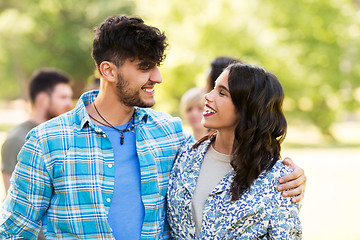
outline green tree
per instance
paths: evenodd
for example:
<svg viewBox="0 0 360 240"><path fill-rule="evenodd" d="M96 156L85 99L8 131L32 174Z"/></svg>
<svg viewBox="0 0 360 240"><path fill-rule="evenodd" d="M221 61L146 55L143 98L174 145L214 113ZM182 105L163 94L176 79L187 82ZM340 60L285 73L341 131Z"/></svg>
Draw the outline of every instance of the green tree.
<svg viewBox="0 0 360 240"><path fill-rule="evenodd" d="M187 89L179 88L180 84L188 86L199 85L204 82L204 72L214 57L227 55L239 58L248 63L260 65L273 72L280 80L285 90L286 97L284 107L290 122L299 121L315 125L327 136L332 139L331 126L334 121L343 117L345 112L355 111L358 107L358 102L353 95L360 85L358 78L360 70L360 63L356 60L360 50L360 26L359 9L352 0L329 1L323 0L316 1L312 0L292 1L280 0L264 1L256 0L252 1L210 0L206 1L194 0L171 1L164 4L160 1L139 1L141 15L144 15L167 32L171 46L169 53L174 55L165 69L167 78L164 92L171 93L173 98L178 98ZM150 6L156 6L157 11L149 12ZM173 107L171 111L177 115L177 108ZM171 97L164 93L163 97Z"/></svg>
<svg viewBox="0 0 360 240"><path fill-rule="evenodd" d="M2 0L0 4L0 44L5 47L1 48L0 53L0 76L2 88L0 92L0 98L12 98L24 96L27 82L33 71L41 67L55 67L61 69L69 74L74 81L74 89L77 96L81 93L87 78L93 73L95 66L90 54L93 36L93 28L108 16L114 14L121 13L128 14L133 11L134 7L133 3L129 1L119 1L111 0L107 1L83 0L76 1L66 0L18 0L8 1Z"/></svg>
<svg viewBox="0 0 360 240"><path fill-rule="evenodd" d="M122 13L139 15L148 23L157 27L166 32L170 45L167 58L161 69L164 80L162 86L157 89L157 109L178 115L179 100L184 92L192 86L205 86L206 70L214 57L221 56L233 56L251 64L259 65L273 72L281 80L286 95L284 106L289 122L298 122L315 125L331 139L331 126L336 120L344 117L345 113L357 111L359 107L360 83L358 79L360 72L360 64L357 60L360 50L360 11L356 1L348 0L300 0L296 1L274 0L268 1L254 0L250 1L226 0L176 0L168 1L158 0L108 1L82 0L77 1L65 0L0 0L0 77L1 81L0 98L12 98L23 96L26 82L34 70L44 66L57 67L70 74L74 78L77 96L82 90L88 76L92 74L94 67L90 52L93 35L92 29L109 15Z"/></svg>

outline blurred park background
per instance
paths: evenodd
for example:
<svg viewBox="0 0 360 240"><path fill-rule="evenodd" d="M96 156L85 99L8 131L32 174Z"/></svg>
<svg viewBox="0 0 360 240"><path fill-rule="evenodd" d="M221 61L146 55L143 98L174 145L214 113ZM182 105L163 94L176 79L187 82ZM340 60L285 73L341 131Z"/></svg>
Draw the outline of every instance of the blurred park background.
<svg viewBox="0 0 360 240"><path fill-rule="evenodd" d="M27 119L26 89L28 81L33 71L40 67L57 67L72 76L75 99L79 97L91 80L96 68L90 54L93 36L93 28L110 15L119 14L139 15L148 24L153 25L165 32L170 43L165 61L161 68L164 80L157 88L155 109L179 116L179 100L186 90L195 86L204 86L207 70L212 59L218 56L232 56L251 64L259 65L274 73L280 79L285 91L284 109L289 123L288 135L283 147L283 156L291 156L298 165L305 169L308 180L301 216L305 240L322 239L360 239L360 191L358 174L360 170L360 65L360 0L270 0L266 1L256 0L170 0L122 0L0 0L0 146L9 128Z"/></svg>

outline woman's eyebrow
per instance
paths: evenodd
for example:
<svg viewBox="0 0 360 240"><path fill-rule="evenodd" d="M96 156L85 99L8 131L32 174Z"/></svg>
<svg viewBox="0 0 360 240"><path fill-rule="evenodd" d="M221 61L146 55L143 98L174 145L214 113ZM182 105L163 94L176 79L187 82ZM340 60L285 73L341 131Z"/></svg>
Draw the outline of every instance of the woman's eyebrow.
<svg viewBox="0 0 360 240"><path fill-rule="evenodd" d="M229 90L226 86L222 85L218 85L215 87L217 87L226 91L229 92Z"/></svg>

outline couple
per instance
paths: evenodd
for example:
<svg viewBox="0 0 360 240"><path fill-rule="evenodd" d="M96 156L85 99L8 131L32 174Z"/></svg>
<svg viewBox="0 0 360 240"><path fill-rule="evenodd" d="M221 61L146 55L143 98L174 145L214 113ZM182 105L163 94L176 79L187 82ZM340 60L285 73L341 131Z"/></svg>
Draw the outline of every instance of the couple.
<svg viewBox="0 0 360 240"><path fill-rule="evenodd" d="M207 102L204 125L217 131L195 149L187 147L193 139L184 133L179 119L150 109L154 102L154 85L163 81L158 66L165 58L164 51L167 45L165 35L156 28L146 25L139 17L111 16L97 28L93 44L92 55L101 75L100 90L85 93L78 102L75 109L36 127L28 134L26 142L18 156L18 163L11 180L11 186L1 214L0 237L4 239L24 238L35 239L41 224L48 239L169 239L169 232L165 217L166 194L169 193L167 214L174 238L184 239L199 237L205 239L213 233L215 238L236 236L240 228L250 228L262 235L271 235L277 232L298 235L297 216L297 204L290 202L290 198L283 198L275 190L280 177L290 172L278 159L281 140L285 133L286 123L281 111L282 91L280 85L269 72L247 65L235 65L228 68L218 80L215 89L206 96ZM192 194L184 195L184 199L178 196L190 184L195 185L196 176L203 158L209 169L214 170L214 161L222 160L216 157L226 158L227 162L213 172L221 182L215 188L219 193L214 194L207 183L208 173L201 168L198 180L206 183L197 184L194 214L189 211ZM300 201L303 196L305 178L301 170L293 164L294 172L281 178L288 182L283 185L283 190L294 188L282 194L295 197L294 202ZM168 193L169 176L176 156L178 156L172 176ZM255 92L243 85L243 78L255 87ZM183 182L188 171L194 176L189 183ZM267 80L252 83L254 74ZM283 222L292 229L277 227ZM227 230L216 230L222 225L229 226ZM200 156L210 150L214 156ZM201 224L201 205L204 205L203 220ZM211 199L202 203L206 193ZM210 203L218 205L217 209L211 209ZM194 161L187 169L186 161ZM260 121L255 113L262 113ZM218 186L224 189L222 194Z"/></svg>

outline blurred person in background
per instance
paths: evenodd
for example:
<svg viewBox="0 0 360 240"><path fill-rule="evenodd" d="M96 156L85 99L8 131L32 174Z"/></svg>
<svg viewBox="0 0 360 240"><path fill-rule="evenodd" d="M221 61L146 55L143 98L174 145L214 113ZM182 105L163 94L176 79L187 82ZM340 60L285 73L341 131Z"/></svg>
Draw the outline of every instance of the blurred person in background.
<svg viewBox="0 0 360 240"><path fill-rule="evenodd" d="M68 76L57 69L45 68L37 71L33 74L28 87L28 95L31 107L30 119L16 126L8 132L7 136L1 150L1 167L4 185L6 192L8 191L10 184L10 179L17 163L17 156L23 145L24 145L26 136L31 129L44 122L52 118L60 115L70 110L73 106L72 97L72 90L70 84L70 80ZM46 239L41 237L42 233L40 233L38 239Z"/></svg>
<svg viewBox="0 0 360 240"><path fill-rule="evenodd" d="M70 110L73 106L72 97L72 91L69 77L60 71L55 69L46 69L44 68L34 73L30 81L28 89L28 94L31 106L30 119L16 126L8 132L6 139L2 146L1 154L2 166L2 171L6 192L10 185L10 177L17 163L17 156L21 148L24 144L26 135L31 129L44 122L52 118L62 114Z"/></svg>
<svg viewBox="0 0 360 240"><path fill-rule="evenodd" d="M203 136L208 133L208 129L204 127L201 123L205 101L204 97L205 91L201 88L195 87L190 89L184 93L181 99L180 104L181 115L184 122L186 124L190 127L195 140L199 140Z"/></svg>
<svg viewBox="0 0 360 240"><path fill-rule="evenodd" d="M284 165L280 157L281 144L286 134L287 124L282 109L284 93L280 83L274 74L259 67L237 63L226 68L216 81L215 88L209 93L205 94L206 103L203 115L202 123L206 127L213 130L195 144L189 143L180 150L170 176L167 198L168 209L167 214L171 235L175 239L301 239L302 231L299 216L300 204L288 198L283 198L276 188L280 178L292 172L290 168ZM297 195L302 194L301 189L297 189Z"/></svg>
<svg viewBox="0 0 360 240"><path fill-rule="evenodd" d="M209 92L214 88L216 79L217 79L226 67L233 63L242 63L242 61L232 57L223 56L215 58L212 62L211 61L209 72L207 76L207 83L206 81L207 92Z"/></svg>

